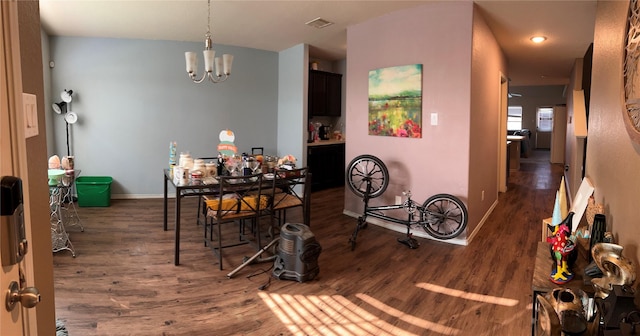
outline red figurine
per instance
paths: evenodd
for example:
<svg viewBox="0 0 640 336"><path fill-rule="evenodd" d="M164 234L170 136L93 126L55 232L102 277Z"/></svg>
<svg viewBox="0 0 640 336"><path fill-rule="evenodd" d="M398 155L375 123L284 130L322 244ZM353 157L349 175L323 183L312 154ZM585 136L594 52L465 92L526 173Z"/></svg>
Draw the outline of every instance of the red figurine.
<svg viewBox="0 0 640 336"><path fill-rule="evenodd" d="M570 212L562 222L556 226L548 225L548 229L552 231L553 235L547 238L547 242L551 244L552 257L555 261L555 266L550 275L550 279L553 283L561 285L566 283L573 279L574 275L570 269L568 260L569 256L576 246L574 242L570 239L571 233L571 220L574 213Z"/></svg>

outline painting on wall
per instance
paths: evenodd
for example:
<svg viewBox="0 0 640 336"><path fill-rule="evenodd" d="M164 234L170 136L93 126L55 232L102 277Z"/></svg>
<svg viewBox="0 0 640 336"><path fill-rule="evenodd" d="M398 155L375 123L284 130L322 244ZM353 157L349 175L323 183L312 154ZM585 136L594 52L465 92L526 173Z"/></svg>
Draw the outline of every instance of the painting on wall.
<svg viewBox="0 0 640 336"><path fill-rule="evenodd" d="M422 138L422 64L414 64L370 70L369 75L368 118L369 135L387 136L411 138Z"/></svg>

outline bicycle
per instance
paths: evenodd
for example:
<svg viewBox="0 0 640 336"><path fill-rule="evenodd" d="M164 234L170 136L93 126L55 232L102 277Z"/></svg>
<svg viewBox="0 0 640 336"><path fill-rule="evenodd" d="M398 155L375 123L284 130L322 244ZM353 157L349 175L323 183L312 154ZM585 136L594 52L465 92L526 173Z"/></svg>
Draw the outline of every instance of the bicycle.
<svg viewBox="0 0 640 336"><path fill-rule="evenodd" d="M463 232L468 222L468 214L465 205L455 196L448 194L437 194L429 197L422 205L412 199L411 191L402 192L407 199L400 204L376 206L369 206L369 200L382 195L388 187L389 181L389 174L386 165L378 158L372 155L364 154L356 157L347 165L346 178L348 187L358 196L363 198L364 206L363 215L358 217L357 225L349 240L351 251L355 249L357 235L360 230L366 228L367 224L366 220L368 216L400 224L407 225L406 239L397 238L399 242L413 249L419 246L418 241L412 237L411 227L420 225L431 237L444 240L455 238ZM408 215L406 220L393 217L383 214L386 210L404 209Z"/></svg>

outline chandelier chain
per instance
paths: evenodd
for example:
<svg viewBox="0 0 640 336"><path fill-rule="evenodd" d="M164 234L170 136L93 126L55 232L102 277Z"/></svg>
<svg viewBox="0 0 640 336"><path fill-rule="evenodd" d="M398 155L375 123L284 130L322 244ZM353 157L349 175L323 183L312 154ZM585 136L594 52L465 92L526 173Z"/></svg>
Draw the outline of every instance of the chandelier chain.
<svg viewBox="0 0 640 336"><path fill-rule="evenodd" d="M208 0L208 19L207 32L205 36L208 38L211 37L210 27L211 13L211 6L210 4L211 0Z"/></svg>

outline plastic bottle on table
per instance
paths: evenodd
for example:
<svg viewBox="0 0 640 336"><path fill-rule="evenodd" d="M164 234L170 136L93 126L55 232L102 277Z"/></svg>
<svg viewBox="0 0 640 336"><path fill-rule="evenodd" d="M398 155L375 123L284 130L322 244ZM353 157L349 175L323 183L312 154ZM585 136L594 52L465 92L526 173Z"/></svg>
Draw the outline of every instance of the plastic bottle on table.
<svg viewBox="0 0 640 336"><path fill-rule="evenodd" d="M177 146L175 141L171 141L173 142L170 142L169 153L169 166L175 166L176 164L176 148Z"/></svg>

